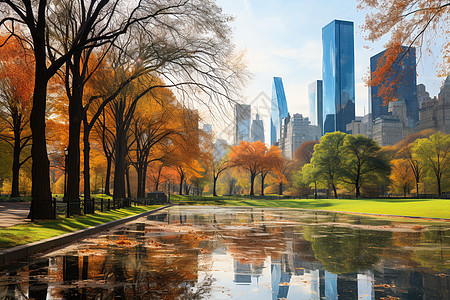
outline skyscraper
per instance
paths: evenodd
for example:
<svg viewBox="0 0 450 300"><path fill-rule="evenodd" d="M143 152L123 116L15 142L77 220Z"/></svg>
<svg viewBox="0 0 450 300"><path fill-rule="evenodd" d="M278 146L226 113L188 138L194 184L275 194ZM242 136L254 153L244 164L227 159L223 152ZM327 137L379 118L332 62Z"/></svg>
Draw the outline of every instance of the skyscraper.
<svg viewBox="0 0 450 300"><path fill-rule="evenodd" d="M239 144L240 141L248 141L250 137L250 131L251 111L251 107L250 105L240 104L236 104L235 107L235 128L234 143L235 145Z"/></svg>
<svg viewBox="0 0 450 300"><path fill-rule="evenodd" d="M406 105L406 112L408 120L408 127L412 129L419 120L419 107L417 95L416 72L416 57L415 48L409 48L402 45L402 52L399 53L397 58L388 74L386 85L394 89L394 97L400 100L404 100ZM370 104L373 117L374 120L382 115L388 114L388 106L383 104L384 102L382 95L378 95L380 85L376 86L371 86L370 97ZM386 50L381 52L370 58L370 71L372 75L377 69L382 67L386 58ZM396 80L392 85L388 84L394 80Z"/></svg>
<svg viewBox="0 0 450 300"><path fill-rule="evenodd" d="M271 145L275 144L280 136L281 123L282 119L288 116L288 111L286 99L283 85L281 77L274 77L272 88L271 111L271 125L270 129L271 139Z"/></svg>
<svg viewBox="0 0 450 300"><path fill-rule="evenodd" d="M354 45L353 22L337 20L335 20L322 28L323 60L322 70L323 84L323 133L338 131L346 132L346 124L350 124L355 117L355 90Z"/></svg>
<svg viewBox="0 0 450 300"><path fill-rule="evenodd" d="M319 126L322 135L323 131L323 91L322 80L317 80L309 84L308 89L308 93L310 113L310 119L311 125Z"/></svg>
<svg viewBox="0 0 450 300"><path fill-rule="evenodd" d="M259 114L256 114L256 119L254 120L252 120L251 129L251 140L252 142L261 141L263 144L265 141L263 120L260 119Z"/></svg>

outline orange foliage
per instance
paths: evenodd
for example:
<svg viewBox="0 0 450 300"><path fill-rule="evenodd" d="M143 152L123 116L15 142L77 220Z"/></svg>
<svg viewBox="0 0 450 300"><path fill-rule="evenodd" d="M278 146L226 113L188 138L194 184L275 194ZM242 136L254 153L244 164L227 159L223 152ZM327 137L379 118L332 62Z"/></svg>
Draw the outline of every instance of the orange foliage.
<svg viewBox="0 0 450 300"><path fill-rule="evenodd" d="M296 150L294 153L294 159L298 161L299 165L300 169L303 165L310 163L312 156L314 152L314 146L320 142L318 141L306 141L308 142L303 142Z"/></svg>
<svg viewBox="0 0 450 300"><path fill-rule="evenodd" d="M412 187L414 183L415 179L414 175L411 169L411 166L407 160L403 159L396 159L391 161L392 171L390 177L392 183L392 187L395 192L401 192L405 197Z"/></svg>
<svg viewBox="0 0 450 300"><path fill-rule="evenodd" d="M390 77L395 66L404 56L400 47L402 45L409 47L415 47L422 49L426 52L431 53L431 48L436 48L435 40L446 39L442 45L442 50L435 54L442 53L442 63L439 67L440 71L438 75L443 76L447 76L449 72L450 62L450 32L447 21L450 10L450 3L445 0L419 0L415 1L405 0L358 0L358 9L368 9L370 12L366 15L365 24L362 28L367 34L366 39L373 42L378 40L387 35L391 35L386 45L387 51L384 60L379 62L379 69L376 74L372 74L371 86L375 86L383 83L379 94L383 97L386 103L396 100L395 93L395 80L382 81ZM389 82L393 82L393 84L385 84Z"/></svg>

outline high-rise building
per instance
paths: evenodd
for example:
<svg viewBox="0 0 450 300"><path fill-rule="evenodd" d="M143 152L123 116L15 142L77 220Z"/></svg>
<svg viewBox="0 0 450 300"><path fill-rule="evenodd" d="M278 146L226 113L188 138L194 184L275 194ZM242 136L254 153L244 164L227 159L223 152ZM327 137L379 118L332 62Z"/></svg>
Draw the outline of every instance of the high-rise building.
<svg viewBox="0 0 450 300"><path fill-rule="evenodd" d="M309 84L308 89L309 106L310 112L310 119L311 125L319 126L322 134L323 132L323 93L322 80L317 80Z"/></svg>
<svg viewBox="0 0 450 300"><path fill-rule="evenodd" d="M305 117L301 114L295 114L291 117L289 116L283 119L283 125L281 131L281 137L279 141L279 145L282 151L283 157L290 159L294 159L294 153L300 145L304 142L314 140L319 140L321 136L321 132L319 126L311 125L308 117Z"/></svg>
<svg viewBox="0 0 450 300"><path fill-rule="evenodd" d="M250 105L240 104L236 104L235 107L235 128L234 143L235 145L239 144L240 141L249 141L250 135L251 108L251 106Z"/></svg>
<svg viewBox="0 0 450 300"><path fill-rule="evenodd" d="M272 87L271 112L271 124L270 131L271 137L270 141L272 145L276 143L280 136L281 124L282 119L288 116L288 111L285 93L281 77L274 77Z"/></svg>
<svg viewBox="0 0 450 300"><path fill-rule="evenodd" d="M256 114L256 119L252 120L251 129L251 141L253 142L260 141L263 143L265 142L264 131L264 127L263 120L260 119L259 114Z"/></svg>
<svg viewBox="0 0 450 300"><path fill-rule="evenodd" d="M450 74L446 79L444 84L441 89L437 97L427 99L423 101L420 111L420 120L417 125L416 130L418 131L428 129L432 129L443 133L450 134Z"/></svg>
<svg viewBox="0 0 450 300"><path fill-rule="evenodd" d="M417 95L419 110L422 106L422 103L426 100L430 99L430 95L429 94L426 90L426 88L424 84L418 84L417 87ZM420 113L419 115L419 120L420 118Z"/></svg>
<svg viewBox="0 0 450 300"><path fill-rule="evenodd" d="M415 126L419 119L419 107L417 95L416 74L416 55L415 48L411 48L402 46L402 52L398 56L393 65L391 70L385 72L390 72L387 77L387 82L383 84L394 90L394 97L400 100L404 100L406 105L406 112L408 120L407 127L412 128ZM370 99L371 112L374 120L381 116L388 113L388 106L384 104L384 97L379 94L380 85L376 86L371 86ZM386 50L385 50L370 58L370 71L372 75L377 69L383 67L386 56ZM393 85L389 83L393 81Z"/></svg>
<svg viewBox="0 0 450 300"><path fill-rule="evenodd" d="M346 132L346 125L352 122L355 118L355 74L354 51L354 37L353 22L337 20L335 20L322 28L323 61L322 59L323 99L323 133L337 131Z"/></svg>

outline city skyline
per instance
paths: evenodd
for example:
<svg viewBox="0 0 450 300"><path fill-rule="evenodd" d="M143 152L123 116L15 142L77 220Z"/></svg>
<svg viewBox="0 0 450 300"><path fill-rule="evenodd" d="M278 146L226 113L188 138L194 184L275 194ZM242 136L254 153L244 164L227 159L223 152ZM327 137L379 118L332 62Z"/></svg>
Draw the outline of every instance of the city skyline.
<svg viewBox="0 0 450 300"><path fill-rule="evenodd" d="M326 7L319 1L296 0L284 1L282 6L273 1L237 0L217 0L225 13L235 17L232 27L237 48L245 51L248 63L248 69L253 75L247 86L242 92L242 101L248 104L252 103L261 92L270 95L270 82L275 75L283 78L287 101L290 111L294 113L301 113L309 117L308 84L317 79L321 79L322 61L321 28L335 19L339 19L353 21L355 32L355 87L356 115L361 116L368 113L369 92L362 79L369 74L370 57L385 49L386 38L372 44L365 40L361 29L367 12L356 10L356 2L327 1ZM431 57L424 53L417 64L417 83L423 83L432 97L437 95L443 82L442 78L435 77L437 73L436 62L440 61L440 51L434 51ZM269 133L270 121L265 118L266 137Z"/></svg>

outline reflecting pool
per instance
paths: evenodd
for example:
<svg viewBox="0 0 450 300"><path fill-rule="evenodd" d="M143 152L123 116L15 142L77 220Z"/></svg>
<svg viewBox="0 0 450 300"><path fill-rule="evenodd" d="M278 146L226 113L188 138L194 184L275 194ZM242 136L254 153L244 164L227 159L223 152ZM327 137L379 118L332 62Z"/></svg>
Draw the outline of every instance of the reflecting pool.
<svg viewBox="0 0 450 300"><path fill-rule="evenodd" d="M284 209L236 208L204 207L172 207L44 255L34 260L11 265L0 272L0 299L267 299L450 299L450 246L448 222L416 222L403 219L378 219L364 216Z"/></svg>

